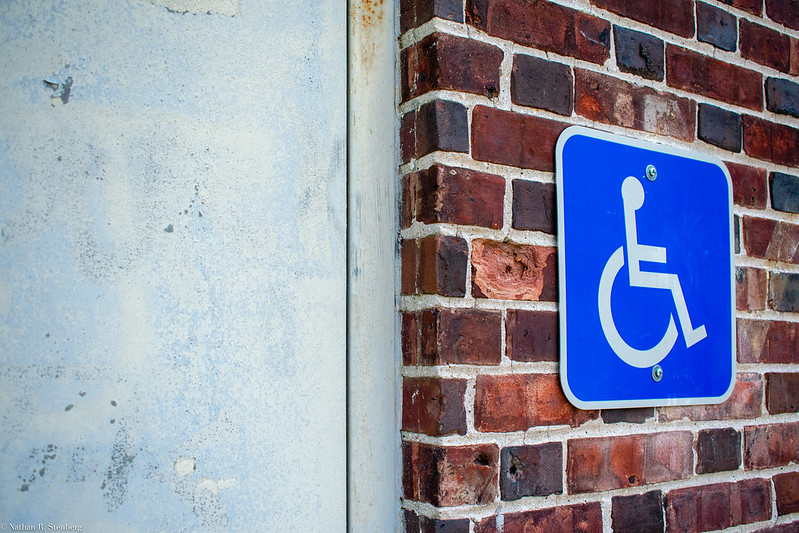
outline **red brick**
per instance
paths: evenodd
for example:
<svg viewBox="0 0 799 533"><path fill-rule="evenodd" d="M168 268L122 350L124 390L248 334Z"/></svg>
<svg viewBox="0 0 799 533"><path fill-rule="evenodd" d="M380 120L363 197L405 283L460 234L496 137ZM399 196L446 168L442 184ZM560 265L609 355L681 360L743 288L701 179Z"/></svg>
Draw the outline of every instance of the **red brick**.
<svg viewBox="0 0 799 533"><path fill-rule="evenodd" d="M716 405L685 406L679 407L662 407L658 409L661 421L672 421L684 418L695 421L716 420L747 419L756 418L761 415L761 407L763 391L763 387L759 374L751 373L742 373L737 375L737 379L730 397L727 401Z"/></svg>
<svg viewBox="0 0 799 533"><path fill-rule="evenodd" d="M773 479L775 488L775 493L778 515L784 515L799 512L799 472L790 472L787 473L775 475Z"/></svg>
<svg viewBox="0 0 799 533"><path fill-rule="evenodd" d="M791 413L799 412L799 373L766 373L766 408L770 414Z"/></svg>
<svg viewBox="0 0 799 533"><path fill-rule="evenodd" d="M513 41L517 43L600 64L604 63L609 57L610 41L610 24L606 21L585 13L549 2L521 0L471 0L467 7L467 22L491 35Z"/></svg>
<svg viewBox="0 0 799 533"><path fill-rule="evenodd" d="M563 425L578 426L589 420L597 418L597 411L578 410L569 403L561 389L558 376L553 374L512 374L510 375L481 375L477 376L474 410L476 430L483 432L499 432L522 431L535 426Z"/></svg>
<svg viewBox="0 0 799 533"><path fill-rule="evenodd" d="M402 100L406 101L433 90L451 90L493 97L499 93L499 71L503 56L503 52L495 46L478 41L441 33L434 33L402 51L400 60L402 76L401 82Z"/></svg>
<svg viewBox="0 0 799 533"><path fill-rule="evenodd" d="M517 300L532 300L557 301L557 256L555 248L549 247L499 242L481 239L475 239L472 243L472 289L475 297L482 298Z"/></svg>
<svg viewBox="0 0 799 533"><path fill-rule="evenodd" d="M526 180L513 180L512 185L513 196L512 205L512 225L514 229L539 231L555 235L556 224L555 185L550 183L543 183Z"/></svg>
<svg viewBox="0 0 799 533"><path fill-rule="evenodd" d="M763 0L721 0L722 3L733 6L740 9L756 15L761 15L763 11Z"/></svg>
<svg viewBox="0 0 799 533"><path fill-rule="evenodd" d="M466 241L459 237L445 236L432 236L418 240L418 275L417 286L419 291L426 294L437 294L445 296L461 297L465 295L465 290L468 249Z"/></svg>
<svg viewBox="0 0 799 533"><path fill-rule="evenodd" d="M782 524L760 529L757 530L757 533L799 533L799 521L795 521L790 523Z"/></svg>
<svg viewBox="0 0 799 533"><path fill-rule="evenodd" d="M476 106L473 111L472 124L472 156L477 160L519 167L548 171L554 170L554 152L558 136L569 124L542 118L519 114L484 106Z"/></svg>
<svg viewBox="0 0 799 533"><path fill-rule="evenodd" d="M558 441L537 445L504 447L501 452L500 487L502 500L511 501L530 496L543 496L562 493L563 488L562 473L562 445Z"/></svg>
<svg viewBox="0 0 799 533"><path fill-rule="evenodd" d="M475 533L599 533L603 532L602 519L602 511L599 501L580 504L566 505L550 508L506 514L502 515L501 526L497 525L499 521L496 516L489 517L478 522L474 528Z"/></svg>
<svg viewBox="0 0 799 533"><path fill-rule="evenodd" d="M742 57L783 72L790 72L790 37L771 29L741 18L740 25L740 50Z"/></svg>
<svg viewBox="0 0 799 533"><path fill-rule="evenodd" d="M466 107L459 103L449 101L437 100L423 105L417 110L411 111L402 116L400 131L400 143L403 162L407 162L436 151L461 152L465 153L469 151L468 118Z"/></svg>
<svg viewBox="0 0 799 533"><path fill-rule="evenodd" d="M696 447L697 457L696 474L702 474L737 470L741 464L741 434L733 428L720 428L716 429L699 430Z"/></svg>
<svg viewBox="0 0 799 533"><path fill-rule="evenodd" d="M672 490L666 494L666 510L667 528L669 532L691 533L711 531L767 520L771 517L771 495L768 481L764 479L750 479L732 483L722 483Z"/></svg>
<svg viewBox="0 0 799 533"><path fill-rule="evenodd" d="M662 533L664 529L663 506L661 491L651 491L643 494L627 496L616 496L612 498L612 509L611 513L612 527L614 533Z"/></svg>
<svg viewBox="0 0 799 533"><path fill-rule="evenodd" d="M416 188L417 190L416 174L408 174L401 177L401 199L400 222L402 229L410 227L414 220L416 209Z"/></svg>
<svg viewBox="0 0 799 533"><path fill-rule="evenodd" d="M408 30L419 26L435 17L451 20L455 22L464 22L463 4L462 0L401 0L400 5L400 20L401 30L403 33Z"/></svg>
<svg viewBox="0 0 799 533"><path fill-rule="evenodd" d="M414 195L415 219L426 224L445 223L480 226L495 229L501 228L503 224L505 187L505 179L497 175L461 168L434 165L413 175L416 188Z"/></svg>
<svg viewBox="0 0 799 533"><path fill-rule="evenodd" d="M693 142L696 125L696 104L691 100L656 91L648 87L638 86L606 75L575 68L575 109L577 113L591 120L650 132L673 137Z"/></svg>
<svg viewBox="0 0 799 533"><path fill-rule="evenodd" d="M411 442L404 442L403 447L403 484L405 498L429 503L438 507L493 503L497 497L498 461L499 451L496 445L490 444L463 446L442 447Z"/></svg>
<svg viewBox="0 0 799 533"><path fill-rule="evenodd" d="M408 295L416 294L418 290L417 285L418 254L417 250L418 244L416 240L409 240L407 239L402 241L401 246L401 294Z"/></svg>
<svg viewBox="0 0 799 533"><path fill-rule="evenodd" d="M466 381L459 379L421 378L404 378L403 383L402 416L402 430L436 436L455 434L465 435L466 431L466 423L464 401L464 394L466 387Z"/></svg>
<svg viewBox="0 0 799 533"><path fill-rule="evenodd" d="M743 119L743 143L744 151L749 155L756 158L770 161L788 166L799 166L799 129L775 123L756 117L745 115Z"/></svg>
<svg viewBox="0 0 799 533"><path fill-rule="evenodd" d="M506 352L509 358L516 361L557 361L559 353L558 338L558 312L548 311L518 310L508 309L506 323Z"/></svg>
<svg viewBox="0 0 799 533"><path fill-rule="evenodd" d="M736 306L738 310L764 310L766 300L768 293L768 272L761 269L746 267L736 267Z"/></svg>
<svg viewBox="0 0 799 533"><path fill-rule="evenodd" d="M669 86L703 95L711 98L757 110L763 110L763 100L762 77L760 73L737 66L673 45L668 45L666 51L666 79Z"/></svg>
<svg viewBox="0 0 799 533"><path fill-rule="evenodd" d="M738 319L737 326L738 361L742 363L781 363L786 364L799 362L799 336L797 336L797 324L791 322L747 319Z"/></svg>
<svg viewBox="0 0 799 533"><path fill-rule="evenodd" d="M766 12L769 18L777 22L795 30L799 30L799 0L766 0Z"/></svg>
<svg viewBox="0 0 799 533"><path fill-rule="evenodd" d="M694 33L693 1L689 0L649 0L645 1L631 0L591 0L590 2L598 7L612 11L618 14L658 28L683 37L692 37Z"/></svg>
<svg viewBox="0 0 799 533"><path fill-rule="evenodd" d="M783 424L748 426L744 428L744 465L747 470L760 469L786 465L792 462L799 462L799 422L792 422Z"/></svg>
<svg viewBox="0 0 799 533"><path fill-rule="evenodd" d="M799 263L799 226L779 221L743 216L743 242L747 255L765 259L795 263Z"/></svg>
<svg viewBox="0 0 799 533"><path fill-rule="evenodd" d="M767 196L767 173L765 169L750 166L737 163L725 162L731 177L733 188L733 201L737 205L759 209L765 209Z"/></svg>
<svg viewBox="0 0 799 533"><path fill-rule="evenodd" d="M419 359L420 364L427 365L462 364L474 364L497 365L501 360L501 328L502 316L501 312L469 309L450 310L446 309L436 309L421 312L421 323L421 353Z"/></svg>
<svg viewBox="0 0 799 533"><path fill-rule="evenodd" d="M420 313L410 312L402 313L401 338L401 345L403 365L408 366L416 365L419 359L420 343L420 323L421 317Z"/></svg>

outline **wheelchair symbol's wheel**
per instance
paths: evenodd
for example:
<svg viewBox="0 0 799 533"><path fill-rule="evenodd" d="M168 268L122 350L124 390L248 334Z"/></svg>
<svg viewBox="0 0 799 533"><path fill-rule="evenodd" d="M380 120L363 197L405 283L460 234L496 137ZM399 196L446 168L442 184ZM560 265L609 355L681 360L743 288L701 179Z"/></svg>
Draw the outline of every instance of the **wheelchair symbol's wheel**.
<svg viewBox="0 0 799 533"><path fill-rule="evenodd" d="M645 368L650 367L658 363L668 355L676 341L678 334L673 315L669 316L669 325L662 339L654 347L644 350L639 350L628 345L621 336L616 328L611 309L611 294L614 281L624 264L624 254L623 247L619 247L611 256L603 270L600 281L598 295L598 306L601 325L606 338L616 355L629 365L639 368Z"/></svg>

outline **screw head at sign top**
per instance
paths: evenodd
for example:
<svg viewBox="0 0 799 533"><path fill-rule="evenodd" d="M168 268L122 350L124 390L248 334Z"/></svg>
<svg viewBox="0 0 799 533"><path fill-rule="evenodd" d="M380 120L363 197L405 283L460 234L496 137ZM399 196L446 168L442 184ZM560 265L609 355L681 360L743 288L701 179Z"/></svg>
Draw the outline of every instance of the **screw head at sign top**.
<svg viewBox="0 0 799 533"><path fill-rule="evenodd" d="M651 164L646 167L646 176L649 181L654 181L657 177L657 171L653 164L652 166Z"/></svg>
<svg viewBox="0 0 799 533"><path fill-rule="evenodd" d="M652 377L655 382L659 382L662 380L663 376L663 370L661 366L659 365L655 365L652 369Z"/></svg>

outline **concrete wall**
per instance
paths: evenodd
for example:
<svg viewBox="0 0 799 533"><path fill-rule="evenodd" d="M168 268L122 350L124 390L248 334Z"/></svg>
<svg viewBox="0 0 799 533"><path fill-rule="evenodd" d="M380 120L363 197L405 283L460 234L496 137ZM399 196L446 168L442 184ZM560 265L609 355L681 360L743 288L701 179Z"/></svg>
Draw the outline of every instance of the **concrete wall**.
<svg viewBox="0 0 799 533"><path fill-rule="evenodd" d="M341 3L308 1L226 0L3 1L0 20L0 428L0 524L83 526L83 531L335 531L345 527L345 193L346 7Z"/></svg>

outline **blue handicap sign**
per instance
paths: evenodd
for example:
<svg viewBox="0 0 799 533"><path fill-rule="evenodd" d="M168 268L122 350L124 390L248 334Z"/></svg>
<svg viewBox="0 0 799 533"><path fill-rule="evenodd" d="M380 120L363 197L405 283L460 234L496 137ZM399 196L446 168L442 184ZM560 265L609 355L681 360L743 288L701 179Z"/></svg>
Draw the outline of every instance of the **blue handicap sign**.
<svg viewBox="0 0 799 533"><path fill-rule="evenodd" d="M717 158L576 126L566 129L559 138L556 153L559 264L561 381L565 394L575 406L586 409L720 403L730 396L735 380L735 292L733 270L732 186L727 169Z"/></svg>

